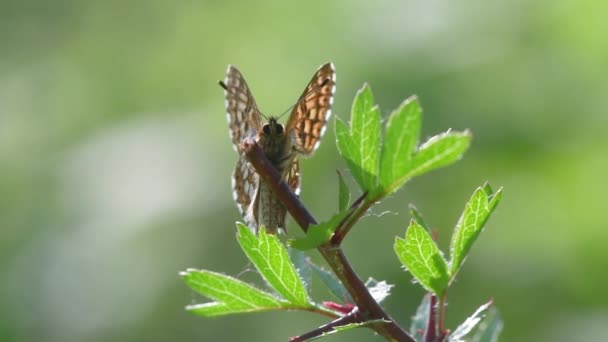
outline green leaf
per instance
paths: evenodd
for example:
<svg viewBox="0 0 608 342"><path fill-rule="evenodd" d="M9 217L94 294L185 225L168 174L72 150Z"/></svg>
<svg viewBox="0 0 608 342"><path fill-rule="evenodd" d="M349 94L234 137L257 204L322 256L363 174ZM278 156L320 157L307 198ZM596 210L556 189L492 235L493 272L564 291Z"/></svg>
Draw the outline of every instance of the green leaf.
<svg viewBox="0 0 608 342"><path fill-rule="evenodd" d="M429 322L430 308L430 298L431 294L426 293L417 309L416 313L412 320L410 328L410 334L415 340L420 342L424 341L424 336Z"/></svg>
<svg viewBox="0 0 608 342"><path fill-rule="evenodd" d="M376 188L378 179L379 155L381 139L380 118L380 112L377 106L374 105L374 100L371 90L366 83L357 93L352 106L350 131L345 123L340 120L336 120L336 137L338 149L340 153L347 162L352 174L362 189L368 191Z"/></svg>
<svg viewBox="0 0 608 342"><path fill-rule="evenodd" d="M337 171L339 182L339 205L338 207L340 212L345 211L348 207L350 200L350 193L348 187L345 182L342 175L339 171Z"/></svg>
<svg viewBox="0 0 608 342"><path fill-rule="evenodd" d="M450 342L496 342L503 327L503 323L497 310L492 305L492 301L483 305L471 316L466 319L464 323L457 327L447 340Z"/></svg>
<svg viewBox="0 0 608 342"><path fill-rule="evenodd" d="M336 141L337 147L340 154L346 161L348 166L352 173L354 178L358 180L360 176L360 168L359 164L360 158L359 151L355 145L352 138L351 139L350 130L345 122L340 119L341 118L336 117L335 125L335 129Z"/></svg>
<svg viewBox="0 0 608 342"><path fill-rule="evenodd" d="M239 313L265 311L284 308L288 303L272 295L234 278L222 274L204 270L187 269L189 270L180 273L184 281L190 288L206 297L216 301L208 303L192 305L187 306L186 309L194 313L208 317Z"/></svg>
<svg viewBox="0 0 608 342"><path fill-rule="evenodd" d="M338 300L349 303L354 303L354 302L345 288L338 278L331 272L322 268L319 266L311 262L310 264L313 272L330 291Z"/></svg>
<svg viewBox="0 0 608 342"><path fill-rule="evenodd" d="M489 185L477 188L469 201L466 205L463 213L459 220L452 237L450 252L451 253L450 272L452 276L456 275L470 250L471 247L481 232L490 215L498 204L502 196L502 188L493 194Z"/></svg>
<svg viewBox="0 0 608 342"><path fill-rule="evenodd" d="M241 223L237 223L238 233L238 241L248 258L255 266L258 271L270 286L288 301L294 304L301 306L312 305L309 300L303 283L290 260L286 249L281 243L275 234L266 234L265 229L261 229L258 237L246 226Z"/></svg>
<svg viewBox="0 0 608 342"><path fill-rule="evenodd" d="M313 224L309 225L306 235L302 238L289 240L288 242L291 247L303 251L313 249L329 241L331 238L340 222L345 218L349 211L347 210L334 214L329 220L315 225Z"/></svg>
<svg viewBox="0 0 608 342"><path fill-rule="evenodd" d="M413 96L404 101L389 117L386 127L385 134L380 163L380 185L389 193L395 191L407 181L405 176L410 168L412 157L419 139L421 124L421 110L417 97Z"/></svg>
<svg viewBox="0 0 608 342"><path fill-rule="evenodd" d="M380 113L379 109L374 103L374 99L369 85L364 84L355 97L351 114L351 136L354 142L358 143L358 147L360 151L359 155L361 156L360 165L363 171L364 180L362 184L364 190L372 190L377 184L377 180L379 164L379 155L381 139L381 134Z"/></svg>
<svg viewBox="0 0 608 342"><path fill-rule="evenodd" d="M307 254L303 252L293 248L287 248L288 253L289 257L293 264L304 285L307 292L310 292L312 283L312 272L309 258Z"/></svg>
<svg viewBox="0 0 608 342"><path fill-rule="evenodd" d="M447 286L449 280L446 262L442 256L437 246L427 231L421 226L413 220L411 220L404 239L397 237L394 248L397 255L401 262L424 288L429 291L434 293L439 297L443 294Z"/></svg>
<svg viewBox="0 0 608 342"><path fill-rule="evenodd" d="M422 215L416 207L412 204L410 204L409 207L411 217L421 226L430 233L430 229L429 227L426 223Z"/></svg>
<svg viewBox="0 0 608 342"><path fill-rule="evenodd" d="M423 144L413 158L409 169L403 178L407 180L419 175L441 167L447 166L460 159L469 146L472 136L468 131L462 132L451 132L449 131L432 137Z"/></svg>

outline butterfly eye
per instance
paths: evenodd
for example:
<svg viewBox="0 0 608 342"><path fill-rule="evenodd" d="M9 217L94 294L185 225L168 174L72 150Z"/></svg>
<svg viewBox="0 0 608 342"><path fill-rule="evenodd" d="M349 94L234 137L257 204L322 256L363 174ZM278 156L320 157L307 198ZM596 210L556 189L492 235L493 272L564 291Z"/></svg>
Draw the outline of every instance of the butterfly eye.
<svg viewBox="0 0 608 342"><path fill-rule="evenodd" d="M262 129L263 129L263 133L266 135L270 135L270 128L269 124L265 124Z"/></svg>
<svg viewBox="0 0 608 342"><path fill-rule="evenodd" d="M282 125L278 124L277 126L276 124L276 131L277 135L282 135L284 130Z"/></svg>

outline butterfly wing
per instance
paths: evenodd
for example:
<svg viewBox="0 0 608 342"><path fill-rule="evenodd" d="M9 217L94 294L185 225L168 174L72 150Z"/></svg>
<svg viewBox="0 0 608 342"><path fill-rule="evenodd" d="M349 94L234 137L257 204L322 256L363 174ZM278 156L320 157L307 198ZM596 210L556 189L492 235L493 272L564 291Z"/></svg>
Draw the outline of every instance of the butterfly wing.
<svg viewBox="0 0 608 342"><path fill-rule="evenodd" d="M291 189L296 195L300 195L300 169L299 162L297 158L294 158L291 168L287 176L287 182Z"/></svg>
<svg viewBox="0 0 608 342"><path fill-rule="evenodd" d="M254 99L244 78L236 67L229 65L226 73L226 77L224 81L225 87L226 112L229 125L229 129L234 149L239 153L239 146L243 139L247 137L253 137L261 127L261 116ZM233 197L241 214L249 221L249 212L259 184L259 176L249 167L247 162L243 157L239 157L233 173L232 179Z"/></svg>
<svg viewBox="0 0 608 342"><path fill-rule="evenodd" d="M251 203L253 202L256 195L256 191L259 183L259 176L248 164L244 158L240 157L235 167L232 179L233 197L242 216L248 219Z"/></svg>
<svg viewBox="0 0 608 342"><path fill-rule="evenodd" d="M226 88L224 92L225 94L227 118L229 124L230 134L234 148L238 153L239 149L239 145L245 137L253 137L262 127L261 116L254 99L244 78L236 67L229 65L226 73L225 84Z"/></svg>
<svg viewBox="0 0 608 342"><path fill-rule="evenodd" d="M335 75L335 69L331 63L327 63L319 68L312 78L292 111L286 126L286 132L293 132L294 143L297 151L306 156L308 156L318 148L322 136L326 128L326 124L330 116L336 80Z"/></svg>

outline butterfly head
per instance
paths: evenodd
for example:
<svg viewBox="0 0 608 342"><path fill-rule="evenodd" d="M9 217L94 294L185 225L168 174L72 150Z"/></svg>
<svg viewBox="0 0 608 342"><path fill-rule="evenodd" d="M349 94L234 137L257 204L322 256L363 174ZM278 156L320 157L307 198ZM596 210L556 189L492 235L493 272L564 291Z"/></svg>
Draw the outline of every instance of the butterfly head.
<svg viewBox="0 0 608 342"><path fill-rule="evenodd" d="M278 123L276 118L272 117L271 117L267 123L263 125L262 129L263 135L264 133L265 138L275 138L282 137L284 133L284 128L282 124Z"/></svg>
<svg viewBox="0 0 608 342"><path fill-rule="evenodd" d="M291 160L291 155L290 151L291 147L290 141L288 137L289 132L286 132L285 127L277 121L276 117L270 117L267 123L263 125L261 130L258 134L258 142L264 151L267 157L275 167L282 171L287 166L283 164Z"/></svg>

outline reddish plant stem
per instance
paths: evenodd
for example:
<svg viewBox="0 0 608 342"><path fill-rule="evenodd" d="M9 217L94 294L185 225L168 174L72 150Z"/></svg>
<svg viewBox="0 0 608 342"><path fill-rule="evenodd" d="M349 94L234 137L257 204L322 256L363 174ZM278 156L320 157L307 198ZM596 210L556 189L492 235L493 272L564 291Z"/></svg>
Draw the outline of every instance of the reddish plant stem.
<svg viewBox="0 0 608 342"><path fill-rule="evenodd" d="M441 336L447 336L447 331L445 327L445 315L447 307L447 287L446 289L440 298L439 303L439 316L438 329Z"/></svg>
<svg viewBox="0 0 608 342"><path fill-rule="evenodd" d="M344 255L339 245L330 242L319 246L318 250L325 259L330 267L352 297L358 309L360 322L372 320L382 320L386 322L370 324L370 328L390 341L411 342L416 342L406 331L394 321L373 298ZM279 173L266 157L260 146L253 139L247 139L241 145L241 150L245 157L254 168L263 181L270 187L274 195L278 198L301 228L306 232L310 224L316 224L317 222L289 187L281 178Z"/></svg>
<svg viewBox="0 0 608 342"><path fill-rule="evenodd" d="M429 312L428 323L424 334L424 338L426 342L436 342L437 334L437 298L435 294L429 293L430 298L429 305Z"/></svg>
<svg viewBox="0 0 608 342"><path fill-rule="evenodd" d="M319 327L311 331L301 335L291 338L289 342L301 342L306 341L310 339L318 337L325 333L333 331L335 327L346 325L351 323L355 323L359 322L358 314L354 309L353 312L339 318L329 323Z"/></svg>

